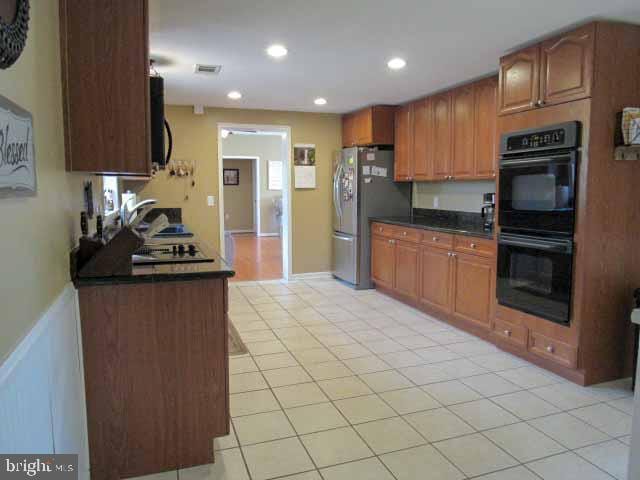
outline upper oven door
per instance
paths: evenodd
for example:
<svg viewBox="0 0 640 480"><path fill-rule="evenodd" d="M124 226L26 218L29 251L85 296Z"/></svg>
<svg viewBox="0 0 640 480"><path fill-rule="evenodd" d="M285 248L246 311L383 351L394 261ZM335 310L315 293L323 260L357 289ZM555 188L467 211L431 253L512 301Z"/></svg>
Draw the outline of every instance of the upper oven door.
<svg viewBox="0 0 640 480"><path fill-rule="evenodd" d="M572 266L573 262L572 241L502 233L498 238L497 294L498 303L522 311L563 324L569 324L572 286Z"/></svg>
<svg viewBox="0 0 640 480"><path fill-rule="evenodd" d="M566 234L572 234L574 225L575 190L577 151L569 152L546 157L532 157L503 158L500 163L499 200L499 225L503 227L533 231Z"/></svg>

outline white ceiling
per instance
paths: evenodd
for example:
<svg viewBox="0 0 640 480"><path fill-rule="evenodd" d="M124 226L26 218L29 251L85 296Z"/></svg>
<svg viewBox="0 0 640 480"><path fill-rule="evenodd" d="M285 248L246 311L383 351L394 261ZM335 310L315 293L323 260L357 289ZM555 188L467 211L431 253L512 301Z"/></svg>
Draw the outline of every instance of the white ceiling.
<svg viewBox="0 0 640 480"><path fill-rule="evenodd" d="M284 110L345 112L370 104L397 104L496 71L499 57L508 50L591 18L605 18L640 23L640 2L635 0L213 0L150 0L151 55L160 57L159 73L166 79L166 103L173 104ZM222 72L217 76L195 75L192 70L195 63L222 64ZM282 42L289 50L289 55L280 61L265 55L266 46ZM392 72L386 66L387 59L399 55L408 61L405 70ZM225 96L231 89L243 92L242 100L232 101ZM329 101L324 107L316 107L312 101L321 95Z"/></svg>

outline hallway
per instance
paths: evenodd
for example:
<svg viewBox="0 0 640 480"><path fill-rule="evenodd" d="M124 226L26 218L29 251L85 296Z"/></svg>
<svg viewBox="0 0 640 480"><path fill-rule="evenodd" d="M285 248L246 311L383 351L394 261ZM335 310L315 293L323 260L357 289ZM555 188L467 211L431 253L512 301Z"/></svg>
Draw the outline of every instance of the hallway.
<svg viewBox="0 0 640 480"><path fill-rule="evenodd" d="M233 267L236 273L231 281L245 281L282 279L282 248L281 237L258 237L252 233L247 234L233 234L232 236L234 243L234 256Z"/></svg>

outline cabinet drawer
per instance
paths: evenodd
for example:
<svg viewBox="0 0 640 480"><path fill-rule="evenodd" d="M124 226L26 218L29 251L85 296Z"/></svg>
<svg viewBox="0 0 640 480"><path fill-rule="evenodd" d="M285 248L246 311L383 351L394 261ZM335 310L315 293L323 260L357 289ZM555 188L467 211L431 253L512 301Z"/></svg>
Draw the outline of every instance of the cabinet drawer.
<svg viewBox="0 0 640 480"><path fill-rule="evenodd" d="M453 247L453 235L447 233L432 231L424 230L422 237L422 243L430 245L436 247L451 250Z"/></svg>
<svg viewBox="0 0 640 480"><path fill-rule="evenodd" d="M457 235L455 237L455 244L454 248L457 252L489 257L495 257L496 245L493 240Z"/></svg>
<svg viewBox="0 0 640 480"><path fill-rule="evenodd" d="M538 355L570 368L576 368L577 364L577 348L571 346L565 343L554 340L540 334L532 331L529 336L529 350Z"/></svg>
<svg viewBox="0 0 640 480"><path fill-rule="evenodd" d="M422 231L410 228L406 228L398 226L395 226L392 231L393 237L405 241L419 243L422 238Z"/></svg>
<svg viewBox="0 0 640 480"><path fill-rule="evenodd" d="M525 326L513 324L496 318L494 321L493 330L493 334L503 340L505 340L513 344L526 348L527 344L528 331Z"/></svg>
<svg viewBox="0 0 640 480"><path fill-rule="evenodd" d="M394 235L394 228L392 225L379 223L375 222L376 223L372 223L371 230L372 234L375 235L392 238Z"/></svg>

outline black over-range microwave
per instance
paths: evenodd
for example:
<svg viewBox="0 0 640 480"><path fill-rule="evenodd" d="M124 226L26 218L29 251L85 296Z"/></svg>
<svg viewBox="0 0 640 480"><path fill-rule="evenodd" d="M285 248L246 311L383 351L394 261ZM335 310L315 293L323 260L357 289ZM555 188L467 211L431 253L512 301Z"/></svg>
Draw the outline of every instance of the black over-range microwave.
<svg viewBox="0 0 640 480"><path fill-rule="evenodd" d="M151 148L152 164L156 164L158 168L162 169L169 163L172 152L172 134L168 123L165 118L164 111L164 79L156 74L150 77L150 112ZM165 130L168 143L167 147L165 144Z"/></svg>

